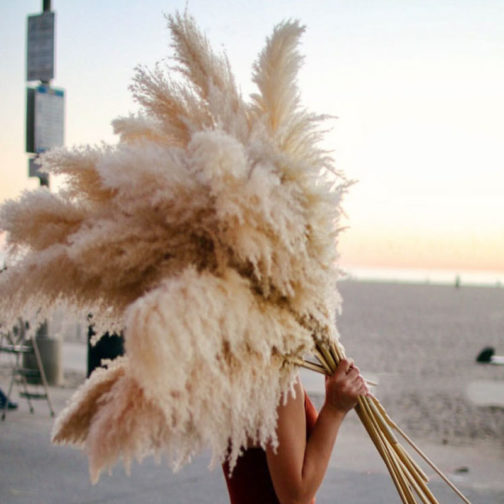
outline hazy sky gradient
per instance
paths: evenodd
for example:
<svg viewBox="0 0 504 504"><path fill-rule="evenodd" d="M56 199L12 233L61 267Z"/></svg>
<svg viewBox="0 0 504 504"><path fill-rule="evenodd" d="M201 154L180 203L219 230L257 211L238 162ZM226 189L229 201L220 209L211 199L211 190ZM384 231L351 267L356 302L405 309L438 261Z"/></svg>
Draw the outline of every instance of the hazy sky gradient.
<svg viewBox="0 0 504 504"><path fill-rule="evenodd" d="M306 59L299 80L305 105L313 110L338 116L327 139L327 147L333 149L338 167L359 182L350 190L346 205L349 227L341 242L344 266L432 267L454 269L489 269L504 272L504 90L504 5L501 0L444 1L416 0L266 1L190 1L189 8L216 48L226 50L244 95L253 91L250 81L250 67L276 22L295 17L308 27L301 47ZM152 65L170 54L163 13L185 8L185 1L131 0L86 1L52 0L57 19L57 63L55 85L66 89L66 145L114 141L109 121L136 109L127 89L137 63ZM41 12L42 1L1 2L0 11L0 51L2 66L0 85L0 167L1 173L0 200L17 196L22 189L37 187L37 181L27 179L27 157L24 152L25 68L26 15Z"/></svg>

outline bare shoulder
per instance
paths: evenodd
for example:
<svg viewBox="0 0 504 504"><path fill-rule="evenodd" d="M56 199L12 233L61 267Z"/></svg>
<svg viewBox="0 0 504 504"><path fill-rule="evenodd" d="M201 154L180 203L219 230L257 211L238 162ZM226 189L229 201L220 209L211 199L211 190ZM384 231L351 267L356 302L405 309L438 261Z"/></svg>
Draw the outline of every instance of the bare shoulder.
<svg viewBox="0 0 504 504"><path fill-rule="evenodd" d="M278 407L277 439L279 444L275 447L267 446L266 454L268 467L275 490L281 502L290 502L293 491L299 487L302 477L306 446L306 418L304 404L304 390L299 379L294 386L294 393L289 393L288 397Z"/></svg>
<svg viewBox="0 0 504 504"><path fill-rule="evenodd" d="M278 416L277 430L278 440L280 444L290 443L292 439L298 437L300 432L305 432L306 424L304 389L298 377L295 383L293 392L289 392L288 396L279 404L277 412Z"/></svg>
<svg viewBox="0 0 504 504"><path fill-rule="evenodd" d="M304 410L305 392L299 377L298 377L295 382L293 389L293 391L289 391L286 398L280 402L278 409L279 416L283 410L291 411L296 410L300 408Z"/></svg>

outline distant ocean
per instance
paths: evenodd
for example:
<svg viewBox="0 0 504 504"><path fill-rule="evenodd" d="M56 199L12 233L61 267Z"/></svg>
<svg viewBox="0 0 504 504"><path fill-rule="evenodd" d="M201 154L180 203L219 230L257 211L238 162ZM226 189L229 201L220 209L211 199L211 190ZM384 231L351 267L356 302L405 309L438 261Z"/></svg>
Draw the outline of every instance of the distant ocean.
<svg viewBox="0 0 504 504"><path fill-rule="evenodd" d="M474 285L498 287L504 287L504 271L468 270L416 269L386 268L349 267L342 266L349 279L367 281L396 282L404 283L429 284L450 284L454 285L457 281L461 285ZM0 269L4 266L5 253L0 247Z"/></svg>
<svg viewBox="0 0 504 504"><path fill-rule="evenodd" d="M347 275L348 279L366 281L396 282L405 283L428 284L442 284L454 285L457 283L461 285L504 287L504 271L470 270L461 270L421 269L379 268L351 267L342 267Z"/></svg>

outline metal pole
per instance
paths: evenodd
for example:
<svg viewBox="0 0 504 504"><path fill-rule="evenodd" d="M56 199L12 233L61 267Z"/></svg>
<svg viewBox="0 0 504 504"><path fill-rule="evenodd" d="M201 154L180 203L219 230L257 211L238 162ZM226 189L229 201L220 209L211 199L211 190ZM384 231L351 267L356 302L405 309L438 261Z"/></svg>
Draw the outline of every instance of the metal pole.
<svg viewBox="0 0 504 504"><path fill-rule="evenodd" d="M43 12L50 12L51 10L51 0L43 0ZM50 81L48 80L41 80L42 84L50 85ZM41 183L41 185L47 185L49 184L45 184Z"/></svg>
<svg viewBox="0 0 504 504"><path fill-rule="evenodd" d="M51 10L51 0L43 0L43 12L50 12ZM49 187L49 176L47 175L39 178L40 182L40 186L44 186ZM41 81L43 84L50 85L50 81Z"/></svg>

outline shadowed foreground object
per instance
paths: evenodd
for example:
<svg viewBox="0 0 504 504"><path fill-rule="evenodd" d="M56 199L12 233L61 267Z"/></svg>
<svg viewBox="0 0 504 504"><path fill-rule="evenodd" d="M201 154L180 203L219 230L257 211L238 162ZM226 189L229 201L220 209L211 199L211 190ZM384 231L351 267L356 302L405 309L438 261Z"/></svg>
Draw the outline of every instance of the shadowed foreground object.
<svg viewBox="0 0 504 504"><path fill-rule="evenodd" d="M504 365L504 356L495 355L495 349L492 347L484 347L480 352L476 358L476 362L483 364Z"/></svg>
<svg viewBox="0 0 504 504"><path fill-rule="evenodd" d="M8 320L27 310L44 317L61 300L82 314L93 313L96 333L124 331L126 353L102 369L96 369L55 423L53 441L81 446L88 453L92 482L121 458L126 466L148 455L166 456L175 470L205 448L211 448L214 464L227 461L232 469L242 448L251 442L264 448L269 441L276 446L276 406L291 389L305 355L319 355L321 371L332 372L344 351L338 341L335 316L339 307L337 253L341 200L349 184L318 144L322 118L303 109L295 81L301 60L296 48L303 29L296 21L277 25L254 65L253 80L259 90L245 102L237 87L225 56L215 54L188 14L167 17L172 39L174 66L167 73L159 66L152 71L138 67L131 89L142 110L139 115L114 120L118 145L57 150L43 156L44 171L66 176L66 187L56 194L43 190L26 193L1 207L1 228L6 231L11 258L8 270L0 276L0 304ZM387 418L377 402L365 400L358 412L385 460L390 448L381 449ZM417 486L403 469L402 449L394 447L397 457L387 464L403 502L415 502L406 488ZM420 498L431 495L421 487Z"/></svg>

